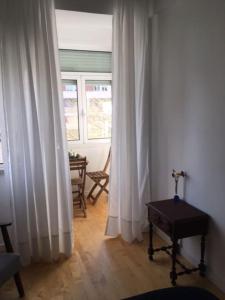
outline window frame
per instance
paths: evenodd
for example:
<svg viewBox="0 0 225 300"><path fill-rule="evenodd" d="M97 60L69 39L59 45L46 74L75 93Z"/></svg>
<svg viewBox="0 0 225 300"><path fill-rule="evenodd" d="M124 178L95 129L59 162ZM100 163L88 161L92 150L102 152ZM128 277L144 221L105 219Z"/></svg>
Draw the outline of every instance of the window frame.
<svg viewBox="0 0 225 300"><path fill-rule="evenodd" d="M68 73L70 72L66 72L64 76L63 74L61 77L62 80L73 80L77 82L77 87L78 105L78 114L79 116L78 121L79 135L80 139L78 140L67 140L68 143L72 143L81 144L83 139L83 122L81 121L83 112L82 111L82 105L81 101L82 97L81 91L79 87L80 85L81 87L81 82L80 77L75 74L74 73L70 75Z"/></svg>
<svg viewBox="0 0 225 300"><path fill-rule="evenodd" d="M88 135L87 112L87 106L86 91L85 82L91 80L95 81L100 80L111 81L112 83L112 74L110 73L98 73L76 72L61 72L61 79L64 80L77 80L78 98L78 106L79 122L80 136L80 140L78 141L67 141L69 145L80 144L90 144L109 143L111 142L111 138L107 138L101 139L103 138L95 139L88 139Z"/></svg>

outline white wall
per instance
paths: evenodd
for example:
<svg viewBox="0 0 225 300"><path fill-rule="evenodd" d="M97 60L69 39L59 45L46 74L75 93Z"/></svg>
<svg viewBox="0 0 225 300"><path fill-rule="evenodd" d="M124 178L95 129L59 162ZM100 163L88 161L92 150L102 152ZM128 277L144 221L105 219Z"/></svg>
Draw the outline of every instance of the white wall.
<svg viewBox="0 0 225 300"><path fill-rule="evenodd" d="M101 14L107 14L112 15L113 13L113 0L55 0L55 5L56 9L85 12ZM153 10L153 6L154 0L149 0L149 15L152 16ZM168 0L171 1L176 1L174 0Z"/></svg>
<svg viewBox="0 0 225 300"><path fill-rule="evenodd" d="M225 291L225 140L224 136L225 122L225 0L190 0L168 1L160 1L157 8L158 14L154 17L153 52L153 91L152 114L152 200L159 200L173 195L173 187L170 173L173 168L186 170L188 176L185 187L185 197L186 201L208 213L211 217L210 231L207 241L207 254L208 276ZM198 261L199 253L199 238L194 238L184 239L184 250L187 256L194 261Z"/></svg>
<svg viewBox="0 0 225 300"><path fill-rule="evenodd" d="M10 197L10 190L8 174L5 166L3 170L3 168L0 169L0 223L7 223L12 222L12 215ZM1 231L0 234L0 253L4 247Z"/></svg>
<svg viewBox="0 0 225 300"><path fill-rule="evenodd" d="M71 10L89 12L93 13L112 14L113 9L113 1L111 0L94 0L96 1L90 0L55 0L56 9Z"/></svg>
<svg viewBox="0 0 225 300"><path fill-rule="evenodd" d="M3 117L3 113L1 113L0 122L0 130L2 138L2 152L3 164L0 164L0 223L8 223L12 221L11 203L10 198L10 189L9 180L8 163L6 159L7 155L6 139L5 134L5 123ZM1 84L0 86L0 112L3 112L3 102L2 91ZM3 242L1 232L0 234L0 250L1 252L3 246ZM1 73L0 76L0 82L2 82L1 77Z"/></svg>
<svg viewBox="0 0 225 300"><path fill-rule="evenodd" d="M3 116L3 110L4 112L3 105L2 87L1 84L0 85L0 110L1 114L0 119L0 129L2 140L2 156L4 164L0 164L0 223L10 222L12 220L11 215L10 193L9 179L8 164L7 159L6 161L7 155L6 139L5 132L5 124ZM1 83L2 82L1 73L0 71L0 83ZM0 64L0 68L1 70L1 66ZM0 239L0 243L1 245L1 241Z"/></svg>
<svg viewBox="0 0 225 300"><path fill-rule="evenodd" d="M11 222L12 220L11 210L10 201L10 193L9 180L7 180L7 176L5 171L4 170L4 174L2 170L0 170L0 223L4 223Z"/></svg>
<svg viewBox="0 0 225 300"><path fill-rule="evenodd" d="M93 51L103 51L112 52L112 16L110 15L89 13L72 11L62 10L56 10L56 17L57 31L59 44L59 48L62 49L88 50Z"/></svg>

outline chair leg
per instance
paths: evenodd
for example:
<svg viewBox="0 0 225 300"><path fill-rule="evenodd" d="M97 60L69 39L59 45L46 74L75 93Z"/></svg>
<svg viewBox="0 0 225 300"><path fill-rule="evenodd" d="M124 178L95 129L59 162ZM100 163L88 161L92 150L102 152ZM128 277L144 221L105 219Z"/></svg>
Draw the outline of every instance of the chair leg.
<svg viewBox="0 0 225 300"><path fill-rule="evenodd" d="M21 298L25 296L25 294L23 286L19 273L16 273L14 276L14 280L17 287L17 288L19 295Z"/></svg>
<svg viewBox="0 0 225 300"><path fill-rule="evenodd" d="M78 190L79 196L78 195L79 199L80 209L82 209L84 214L85 219L86 217L86 206L84 198L83 189L81 186L78 186Z"/></svg>
<svg viewBox="0 0 225 300"><path fill-rule="evenodd" d="M84 199L83 195L80 195L80 201L83 211L85 219L87 215L86 216L86 211Z"/></svg>
<svg viewBox="0 0 225 300"><path fill-rule="evenodd" d="M87 198L88 200L91 196L92 198L92 194L97 187L98 185L95 181L95 183L91 189L87 196Z"/></svg>
<svg viewBox="0 0 225 300"><path fill-rule="evenodd" d="M99 192L97 193L96 197L93 198L93 205L95 205L102 192L106 189L105 188L107 185L109 181L106 179L105 183L102 185L98 185L100 188Z"/></svg>
<svg viewBox="0 0 225 300"><path fill-rule="evenodd" d="M85 211L87 209L85 196L84 195L84 191L82 188L80 192L81 195L83 200L82 200L84 205Z"/></svg>
<svg viewBox="0 0 225 300"><path fill-rule="evenodd" d="M80 201L79 205L80 209L83 209L82 204L82 200L81 199L82 195L81 197L82 193L81 192L81 188L82 187L78 186L78 192Z"/></svg>
<svg viewBox="0 0 225 300"><path fill-rule="evenodd" d="M105 183L104 184L103 186L102 184L102 188L104 192L105 190L105 193L109 194L109 192L106 187L108 185L109 181L109 179L106 179Z"/></svg>
<svg viewBox="0 0 225 300"><path fill-rule="evenodd" d="M80 187L79 185L79 195L80 199L83 199L81 200L80 201L80 208L82 208L82 206L85 211L87 207L86 206L86 201L85 200L83 187Z"/></svg>
<svg viewBox="0 0 225 300"><path fill-rule="evenodd" d="M85 209L87 209L86 200L85 196L83 196L84 204Z"/></svg>

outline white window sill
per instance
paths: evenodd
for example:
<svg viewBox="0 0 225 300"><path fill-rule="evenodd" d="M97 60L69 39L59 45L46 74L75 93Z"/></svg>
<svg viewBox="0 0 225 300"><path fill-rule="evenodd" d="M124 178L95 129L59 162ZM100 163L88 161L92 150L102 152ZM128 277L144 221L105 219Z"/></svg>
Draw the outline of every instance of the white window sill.
<svg viewBox="0 0 225 300"><path fill-rule="evenodd" d="M73 141L68 141L66 142L70 145L82 145L87 147L89 146L93 147L91 146L97 146L103 144L111 144L111 139L102 139L96 140L98 139L94 139L92 140L87 141L89 142Z"/></svg>

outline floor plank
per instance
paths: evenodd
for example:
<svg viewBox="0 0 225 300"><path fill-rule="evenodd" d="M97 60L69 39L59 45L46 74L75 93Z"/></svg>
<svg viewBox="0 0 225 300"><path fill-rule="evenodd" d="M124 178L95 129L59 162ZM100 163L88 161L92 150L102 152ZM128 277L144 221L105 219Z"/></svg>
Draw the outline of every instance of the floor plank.
<svg viewBox="0 0 225 300"><path fill-rule="evenodd" d="M62 259L58 262L54 264L36 264L23 269L22 276L26 293L26 299L39 300L47 299L62 300L116 300L152 290L166 287L170 287L169 273L170 269L170 261L167 255L163 253L158 253L155 262L149 262L147 255L147 235L142 243L137 243L129 244L125 242L120 238L111 238L104 235L106 220L107 202L105 197L101 197L95 206L88 204L87 213L87 218L77 217L74 220L74 230L75 234L74 247L74 252L71 258L66 260ZM225 295L213 284L207 279L202 278L196 274L179 277L178 281L179 285L189 285L203 287L211 291L218 296L221 300L225 299ZM18 299L17 292L15 288L13 279L4 285L0 291L0 300L13 300ZM162 240L157 236L154 241L157 246L162 245Z"/></svg>

